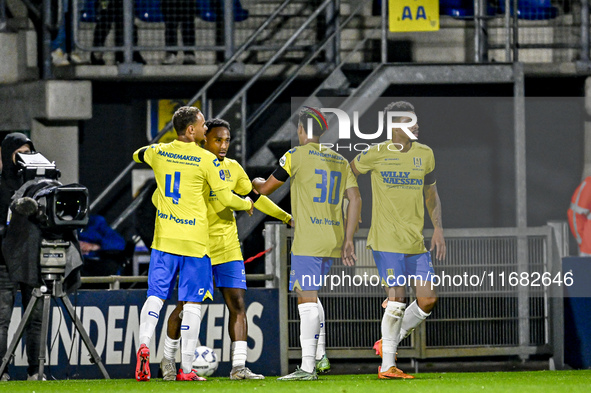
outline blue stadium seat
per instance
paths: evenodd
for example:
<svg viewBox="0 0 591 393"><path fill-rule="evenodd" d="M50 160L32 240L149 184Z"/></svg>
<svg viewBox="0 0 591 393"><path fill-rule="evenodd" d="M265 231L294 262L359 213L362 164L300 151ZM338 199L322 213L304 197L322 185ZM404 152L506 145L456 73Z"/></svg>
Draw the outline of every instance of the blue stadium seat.
<svg viewBox="0 0 591 393"><path fill-rule="evenodd" d="M164 20L161 8L161 0L137 0L135 6L135 13L137 17L141 20L145 22L163 22Z"/></svg>
<svg viewBox="0 0 591 393"><path fill-rule="evenodd" d="M96 22L96 15L95 0L83 0L83 3L80 10L80 21L83 22L87 22L92 23Z"/></svg>
<svg viewBox="0 0 591 393"><path fill-rule="evenodd" d="M534 20L544 20L556 18L559 10L551 5L551 0L518 0L517 6L518 8L517 14L519 19ZM505 13L505 2L501 0L499 4L500 13ZM513 15L513 0L510 1L511 7L511 15Z"/></svg>
<svg viewBox="0 0 591 393"><path fill-rule="evenodd" d="M474 4L472 0L440 0L440 7L439 11L440 15L446 15L451 16L457 19L472 19L474 16ZM487 2L487 16L495 16L495 8L491 4Z"/></svg>
<svg viewBox="0 0 591 393"><path fill-rule="evenodd" d="M223 15L218 15L216 8L216 1L222 4L219 8L220 12L224 13L223 12L223 0L197 0L197 8L200 15L201 19L205 21L212 22L223 19ZM239 22L243 21L247 19L249 15L249 11L245 9L241 6L240 0L233 0L234 22Z"/></svg>

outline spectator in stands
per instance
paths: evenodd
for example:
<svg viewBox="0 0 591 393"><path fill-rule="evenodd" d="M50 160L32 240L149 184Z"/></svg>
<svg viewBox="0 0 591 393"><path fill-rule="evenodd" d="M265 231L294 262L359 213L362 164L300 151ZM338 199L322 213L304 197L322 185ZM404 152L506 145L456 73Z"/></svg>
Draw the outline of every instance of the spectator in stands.
<svg viewBox="0 0 591 393"><path fill-rule="evenodd" d="M126 241L122 236L108 225L104 217L97 215L90 215L88 225L80 231L79 236L80 248L84 257L84 265L81 273L86 276L103 276L120 274L121 269L125 261L126 255Z"/></svg>
<svg viewBox="0 0 591 393"><path fill-rule="evenodd" d="M197 2L194 0L162 0L162 11L165 23L165 43L167 47L177 46L177 30L180 25L182 40L184 46L194 47L196 42L195 33L195 18L197 14ZM193 50L185 50L182 64L189 65L196 64L196 58ZM177 64L177 53L174 51L168 51L163 62L166 65Z"/></svg>
<svg viewBox="0 0 591 393"><path fill-rule="evenodd" d="M59 8L61 12L58 20L60 23L59 29L55 38L51 43L52 61L55 66L66 66L71 64L82 64L83 60L76 54L72 53L71 36L69 29L71 25L71 14L69 6L70 5L69 0L61 0Z"/></svg>
<svg viewBox="0 0 591 393"><path fill-rule="evenodd" d="M123 0L96 0L97 20L93 35L93 47L104 47L106 40L111 28L114 23L115 42L115 46L119 47L123 46L124 41L123 30ZM91 52L91 64L96 65L105 65L102 52ZM147 64L139 52L133 52L133 61L142 64ZM115 61L121 64L124 60L122 50L115 53ZM138 36L137 27L134 23L133 28L133 42L135 46L138 41Z"/></svg>

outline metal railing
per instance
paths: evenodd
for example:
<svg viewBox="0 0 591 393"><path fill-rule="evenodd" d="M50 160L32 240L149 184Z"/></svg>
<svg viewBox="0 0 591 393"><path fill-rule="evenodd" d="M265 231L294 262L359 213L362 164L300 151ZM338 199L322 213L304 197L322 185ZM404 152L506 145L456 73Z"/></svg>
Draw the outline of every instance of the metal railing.
<svg viewBox="0 0 591 393"><path fill-rule="evenodd" d="M229 59L235 51L236 47L249 40L253 33L274 11L280 0L270 0L259 2L242 0L243 5L237 8L232 0L220 0L224 5L213 20L207 21L195 14L194 29L197 38L194 44L166 44L166 27L161 15L154 20L150 19L153 13L161 14L160 1L151 2L156 8L143 12L146 2L137 0L116 0L107 2L119 10L111 12L107 23L103 23L104 42L95 43L95 39L100 17L95 5L108 3L90 0L71 1L73 41L78 50L85 52L120 52L120 75L141 74L142 67L133 63L135 52L143 51L150 64L159 64L167 51L198 51L197 64L218 64ZM474 0L472 15L459 20L445 15L441 15L441 29L474 29L473 42L466 40L463 45L467 56L462 62L527 62L541 63L576 62L584 68L589 68L589 0L553 0L546 9L521 9L521 2L509 0ZM284 11L268 25L264 35L260 36L238 60L242 62L260 64L273 55L282 41L288 39L321 4L320 0L316 1L292 0ZM319 18L304 33L300 42L289 47L292 57L286 57L279 62L292 64L300 61L328 35L336 28L335 22L341 13L340 2L353 9L359 2L350 0L334 0L333 5L326 9L325 18ZM39 40L42 46L41 75L44 79L54 78L51 66L50 37L47 31ZM354 28L362 38L367 30L387 20L387 3L382 1L382 13L378 16L362 15L363 22ZM325 49L328 59L335 62L345 49L337 34L333 46ZM388 33L387 24L383 23L380 55L384 63L387 56L387 41L395 37ZM52 18L50 2L45 1L40 9L33 9L48 26ZM430 39L414 36L416 49L430 45ZM432 57L414 61L438 63L437 49L435 45ZM0 30L6 27L6 18L0 10ZM438 37L436 32L423 37ZM25 0L26 5L34 8L29 1ZM236 17L245 14L245 20ZM468 53L473 49L473 57Z"/></svg>
<svg viewBox="0 0 591 393"><path fill-rule="evenodd" d="M145 2L134 0L112 1L111 20L117 20L107 46L94 40L102 11L85 12L94 2L87 0L72 1L73 15L83 15L73 23L74 42L79 49L85 51L105 52L122 51L125 55L124 63L131 62L134 50L154 54L147 60L152 63L160 63L165 51L200 51L198 64L215 64L229 59L236 48L248 40L252 33L273 13L280 0L270 0L259 2L242 1L243 5L236 9L236 0L219 0L224 4L215 21L204 21L203 10L193 10L194 18L192 29L196 36L194 44L165 44L166 29L159 1L151 2L154 8L146 10ZM549 7L525 8L524 3L510 0L489 1L485 0L474 0L473 9L466 9L468 16L451 18L441 9L441 29L457 28L458 24L452 21L464 21L463 28L474 28L474 44L466 42L466 48L474 47L474 61L479 62L497 61L512 62L523 60L527 62L587 61L589 57L589 25L588 0L553 0ZM292 0L272 22L240 60L260 64L270 57L300 27L304 20L322 5L321 1L311 1ZM285 61L300 60L336 27L335 20L341 12L341 1L335 0L327 10L324 19L318 18L315 24L306 30L300 43L290 46L288 51L295 57ZM382 1L382 12L378 17L363 15L365 22L357 28L363 37L365 27L382 24L388 17L387 3ZM387 39L393 37L386 28L382 30L381 55L384 62L387 55ZM334 47L326 52L329 58L338 60L339 53L344 51L338 38ZM359 2L342 0L349 8L354 8ZM236 17L245 12L249 16L244 20ZM178 15L187 14L188 10L178 9Z"/></svg>
<svg viewBox="0 0 591 393"><path fill-rule="evenodd" d="M220 61L226 61L235 53L235 48L243 45L260 25L271 19L272 23L266 26L265 35L257 37L257 42L251 46L252 52L245 55L241 60L259 62L258 52L273 52L312 14L321 6L321 1L290 0L286 6L278 0L271 0L256 2L232 0L179 2L174 10L159 1L131 0L114 0L107 3L98 1L96 9L92 0L74 0L73 5L73 15L82 15L72 26L74 42L81 51L104 52L122 51L131 56L133 51L148 52L147 60L152 63L161 63L165 52L188 51L199 51L201 55L198 64L214 64ZM326 20L318 19L314 28L307 31L304 42L290 47L290 52L305 52L323 37L316 35L319 30L330 31L333 15L339 6L333 6L327 14ZM269 18L279 7L283 11L278 18ZM131 62L132 58L125 57L125 62ZM175 30L180 27L180 34Z"/></svg>
<svg viewBox="0 0 591 393"><path fill-rule="evenodd" d="M500 290L477 287L463 288L456 294L457 288L439 289L439 301L432 314L410 337L401 342L398 351L401 358L421 359L468 356L518 356L524 359L533 354L549 356L550 368L561 368L563 363L562 287L508 286ZM504 271L547 271L553 276L561 271L561 257L568 253L568 238L565 234L566 223L552 223L547 226L521 229L515 228L445 229L448 254L446 260L436 263L436 275L445 270L449 275L464 272L493 272L497 275ZM381 337L380 327L383 311L380 305L386 294L380 286L369 287L364 293L343 288L328 290L326 286L318 292L326 313L327 356L334 358L376 358L371 346ZM291 238L291 232L283 225L268 222L265 229L266 247L276 247L267 257L266 265L277 269L277 285L287 293ZM343 271L358 275L377 274L371 251L365 248L368 229L356 233L355 243L358 260L354 268L343 267L337 260L330 273L338 275ZM285 335L290 359L299 358L299 321L295 297L286 295L283 299L286 314ZM520 239L525 239L527 246L526 260L520 260L519 245ZM425 229L425 238L429 239L432 231Z"/></svg>

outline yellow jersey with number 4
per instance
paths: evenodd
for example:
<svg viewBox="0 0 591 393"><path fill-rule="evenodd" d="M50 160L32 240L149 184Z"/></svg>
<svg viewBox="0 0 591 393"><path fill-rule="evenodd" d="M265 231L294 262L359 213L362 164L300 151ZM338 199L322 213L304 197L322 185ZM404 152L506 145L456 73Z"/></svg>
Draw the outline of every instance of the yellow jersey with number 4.
<svg viewBox="0 0 591 393"><path fill-rule="evenodd" d="M344 237L344 224L342 210L342 204L345 190L358 186L348 162L339 154L330 149L322 147L317 143L309 143L292 149L281 157L279 164L287 172L291 179L290 186L291 208L295 223L295 230L292 251L294 255L326 257L339 257Z"/></svg>
<svg viewBox="0 0 591 393"><path fill-rule="evenodd" d="M372 220L367 242L368 248L379 251L413 254L426 252L423 235L424 217L424 207L423 186L435 183L434 173L435 163L433 152L428 146L414 141L409 151L403 153L399 151L399 145L387 141L373 146L366 151L359 154L354 160L355 168L363 174L371 171L372 199Z"/></svg>
<svg viewBox="0 0 591 393"><path fill-rule="evenodd" d="M187 143L176 140L170 143L162 144L155 144L138 149L133 155L136 162L142 162L151 166L154 171L157 187L152 199L157 209L154 238L152 248L172 254L195 257L202 257L208 253L209 243L209 223L207 215L207 201L211 188L214 192L229 187L225 181L225 174L218 159L215 155L193 143Z"/></svg>

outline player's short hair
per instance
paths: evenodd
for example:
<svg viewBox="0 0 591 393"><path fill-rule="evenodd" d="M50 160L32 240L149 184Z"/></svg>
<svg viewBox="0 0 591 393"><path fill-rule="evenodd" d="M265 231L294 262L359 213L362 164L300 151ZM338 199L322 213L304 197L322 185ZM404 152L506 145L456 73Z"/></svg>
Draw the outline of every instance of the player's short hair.
<svg viewBox="0 0 591 393"><path fill-rule="evenodd" d="M319 108L303 107L299 114L298 124L302 124L307 133L308 118L312 120L312 132L313 136L321 136L328 128L328 122L325 115L321 112Z"/></svg>
<svg viewBox="0 0 591 393"><path fill-rule="evenodd" d="M185 132L188 126L196 122L198 116L201 112L198 108L190 106L182 106L176 110L172 118L173 125L178 135L184 135Z"/></svg>
<svg viewBox="0 0 591 393"><path fill-rule="evenodd" d="M384 130L387 126L387 115L386 117L387 112L415 112L415 108L414 107L410 102L404 101L396 101L398 102L393 102L387 105L384 109ZM400 117L395 120L400 120Z"/></svg>
<svg viewBox="0 0 591 393"><path fill-rule="evenodd" d="M207 128L206 134L207 134L214 128L219 127L223 127L231 131L231 128L229 122L225 120L217 118L207 120L205 124Z"/></svg>

